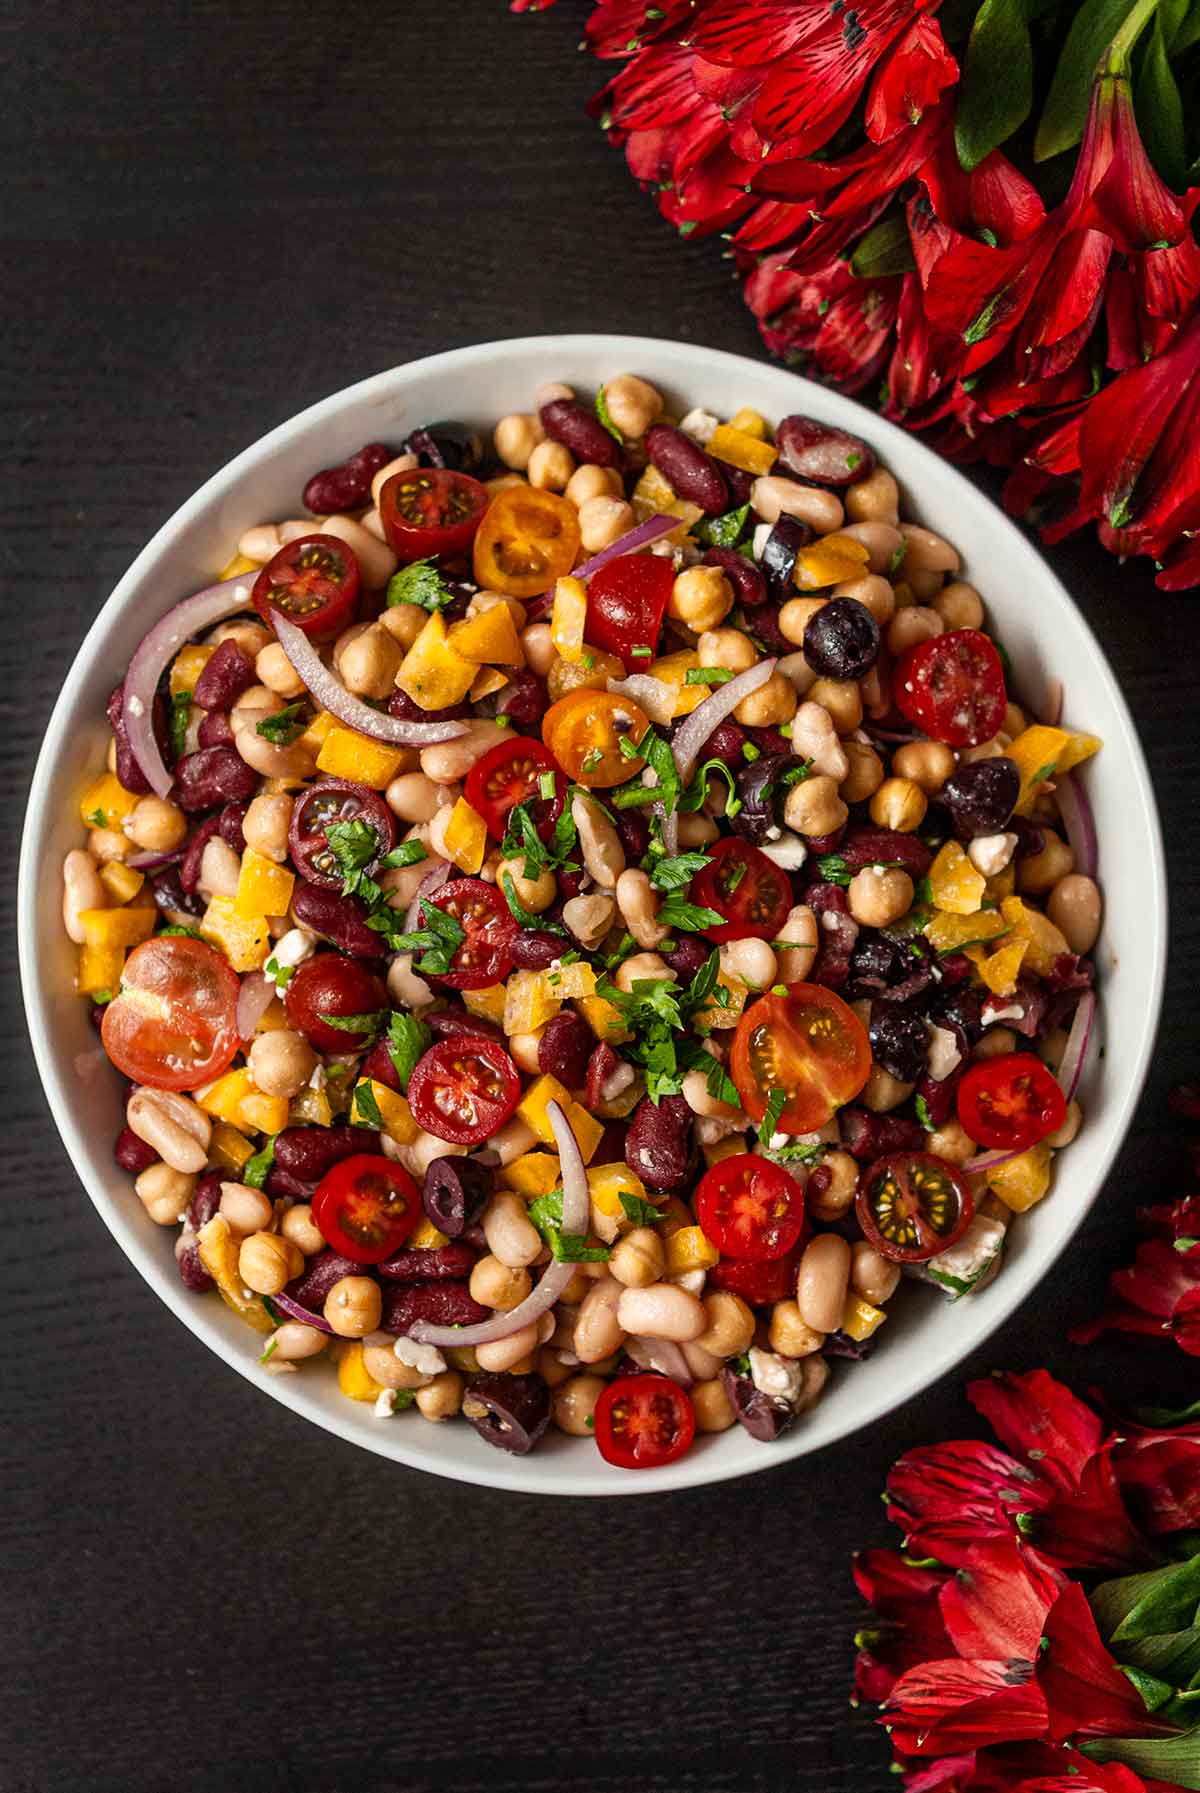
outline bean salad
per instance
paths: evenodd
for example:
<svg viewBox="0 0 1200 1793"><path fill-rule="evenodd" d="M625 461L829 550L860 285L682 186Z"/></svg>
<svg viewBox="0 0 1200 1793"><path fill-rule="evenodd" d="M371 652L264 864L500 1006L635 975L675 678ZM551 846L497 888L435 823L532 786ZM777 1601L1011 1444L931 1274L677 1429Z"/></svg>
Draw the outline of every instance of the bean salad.
<svg viewBox="0 0 1200 1793"><path fill-rule="evenodd" d="M293 519L250 527L217 580L154 624L108 703L109 760L79 799L86 842L65 857L63 916L105 1052L127 1083L125 1123L114 1148L150 1221L174 1230L177 1269L189 1291L225 1302L252 1330L264 1375L331 1359L341 1392L388 1422L411 1409L434 1423L462 1415L488 1445L524 1454L553 1426L626 1469L662 1465L732 1425L774 1441L877 1344L890 1311L922 1281L959 1302L999 1271L1008 1227L1050 1191L1053 1161L1082 1125L1076 1091L1095 1013L1096 835L1079 767L1101 742L1062 723L1062 689L1015 702L1003 649L951 542L915 522L868 441L805 416L678 414L645 378L623 373L589 396L553 382L483 439L463 423L434 422L312 474Z"/></svg>

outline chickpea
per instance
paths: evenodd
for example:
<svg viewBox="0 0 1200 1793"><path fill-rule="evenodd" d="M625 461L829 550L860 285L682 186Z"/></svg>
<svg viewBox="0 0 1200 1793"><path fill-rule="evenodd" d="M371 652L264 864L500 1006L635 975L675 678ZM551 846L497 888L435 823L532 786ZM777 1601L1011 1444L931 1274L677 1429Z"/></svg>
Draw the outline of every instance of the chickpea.
<svg viewBox="0 0 1200 1793"><path fill-rule="evenodd" d="M675 579L668 605L668 614L699 634L717 628L733 607L733 589L727 576L719 567L699 565L681 571Z"/></svg>
<svg viewBox="0 0 1200 1793"><path fill-rule="evenodd" d="M579 509L592 498L603 497L621 499L624 489L620 473L616 468L604 467L590 463L584 463L575 469L567 483L564 496Z"/></svg>
<svg viewBox="0 0 1200 1793"><path fill-rule="evenodd" d="M549 622L540 622L529 625L520 635L527 666L540 677L545 678L558 656L552 640Z"/></svg>
<svg viewBox="0 0 1200 1793"><path fill-rule="evenodd" d="M1016 1050L1018 1042L1016 1033L1010 1028L999 1026L990 1027L973 1049L973 1056L977 1059L983 1059L1004 1056Z"/></svg>
<svg viewBox="0 0 1200 1793"><path fill-rule="evenodd" d="M1047 1136L1044 1143L1054 1149L1060 1149L1070 1144L1078 1134L1083 1118L1081 1107L1077 1100L1072 1100L1068 1105L1064 1122L1055 1132Z"/></svg>
<svg viewBox="0 0 1200 1793"><path fill-rule="evenodd" d="M912 907L915 887L909 874L901 868L871 865L863 868L852 877L847 893L850 912L853 918L865 927L882 928L897 920Z"/></svg>
<svg viewBox="0 0 1200 1793"><path fill-rule="evenodd" d="M534 403L539 414L542 407L557 400L570 400L576 397L574 388L560 381L546 381L539 384L534 393Z"/></svg>
<svg viewBox="0 0 1200 1793"><path fill-rule="evenodd" d="M176 804L154 795L147 795L140 798L125 824L125 830L130 840L140 849L147 852L168 852L180 845L186 836L188 824L184 813Z"/></svg>
<svg viewBox="0 0 1200 1793"><path fill-rule="evenodd" d="M469 1293L478 1303L499 1311L511 1311L531 1292L532 1282L527 1268L505 1265L495 1256L489 1254L480 1258L472 1269L469 1281Z"/></svg>
<svg viewBox="0 0 1200 1793"><path fill-rule="evenodd" d="M953 1164L964 1164L977 1154L978 1148L957 1119L952 1118L927 1136L925 1148L928 1152Z"/></svg>
<svg viewBox="0 0 1200 1793"><path fill-rule="evenodd" d="M974 587L963 581L955 581L945 586L932 598L931 607L941 616L947 630L966 628L978 629L982 625L984 613L982 598Z"/></svg>
<svg viewBox="0 0 1200 1793"><path fill-rule="evenodd" d="M892 757L892 770L898 776L912 782L929 795L936 793L952 775L956 766L955 755L949 747L937 742L924 741L905 744L898 748Z"/></svg>
<svg viewBox="0 0 1200 1793"><path fill-rule="evenodd" d="M882 629L891 621L896 609L896 596L888 578L873 574L868 574L856 579L842 582L833 588L831 596L852 598L863 604L871 613Z"/></svg>
<svg viewBox="0 0 1200 1793"><path fill-rule="evenodd" d="M756 1323L755 1314L742 1297L731 1291L709 1290L701 1298L707 1325L694 1342L715 1357L725 1359L745 1351L753 1340Z"/></svg>
<svg viewBox="0 0 1200 1793"><path fill-rule="evenodd" d="M921 526L911 523L901 523L899 527L906 544L904 566L905 574L910 580L913 573L932 572L957 574L961 565L960 557L952 545L939 535Z"/></svg>
<svg viewBox="0 0 1200 1793"><path fill-rule="evenodd" d="M591 555L610 545L633 528L636 520L632 507L624 500L614 497L598 497L587 500L579 509L578 517L582 547Z"/></svg>
<svg viewBox="0 0 1200 1793"><path fill-rule="evenodd" d="M796 1359L806 1357L821 1349L825 1336L808 1325L802 1317L796 1301L792 1299L776 1302L772 1310L768 1336L771 1349L784 1357Z"/></svg>
<svg viewBox="0 0 1200 1793"><path fill-rule="evenodd" d="M134 1188L147 1212L156 1223L164 1226L178 1223L181 1215L188 1207L197 1179L195 1174L175 1170L162 1160L149 1166L136 1177Z"/></svg>
<svg viewBox="0 0 1200 1793"><path fill-rule="evenodd" d="M328 1335L305 1323L288 1320L271 1335L274 1348L272 1359L288 1362L305 1359L320 1354L327 1346Z"/></svg>
<svg viewBox="0 0 1200 1793"><path fill-rule="evenodd" d="M430 1383L416 1391L415 1406L425 1419L436 1422L452 1417L461 1410L464 1388L464 1378L457 1370L449 1369L436 1375Z"/></svg>
<svg viewBox="0 0 1200 1793"><path fill-rule="evenodd" d="M1022 709L1010 700L1006 705L1004 721L1001 730L1012 740L1022 733L1027 726L1027 719Z"/></svg>
<svg viewBox="0 0 1200 1793"><path fill-rule="evenodd" d="M758 658L757 650L746 634L738 629L725 627L706 631L700 635L697 645L698 664L702 667L727 669L736 674L753 666Z"/></svg>
<svg viewBox="0 0 1200 1793"><path fill-rule="evenodd" d="M816 1220L832 1222L843 1218L853 1204L857 1192L858 1178L858 1164L851 1154L842 1150L827 1151L821 1161L821 1165L829 1174L828 1188L822 1189L810 1189L808 1196L809 1211Z"/></svg>
<svg viewBox="0 0 1200 1793"><path fill-rule="evenodd" d="M894 1077L877 1064L873 1063L866 1083L859 1098L873 1113L886 1113L897 1107L911 1095L915 1086Z"/></svg>
<svg viewBox="0 0 1200 1793"><path fill-rule="evenodd" d="M101 864L121 862L128 856L131 844L124 834L116 830L105 828L88 830L87 849L92 858Z"/></svg>
<svg viewBox="0 0 1200 1793"><path fill-rule="evenodd" d="M547 909L554 900L557 893L557 882L553 871L543 865L534 879L524 876L525 860L523 856L511 859L502 859L497 868L496 882L504 892L504 877L511 877L518 901L531 912L540 913Z"/></svg>
<svg viewBox="0 0 1200 1793"><path fill-rule="evenodd" d="M850 804L866 801L877 791L884 779L884 768L881 758L874 748L862 742L847 740L842 745L850 768L839 784L839 795L845 803Z"/></svg>
<svg viewBox="0 0 1200 1793"><path fill-rule="evenodd" d="M569 449L563 443L547 440L536 445L530 454L527 466L527 477L532 487L563 493L577 465Z"/></svg>
<svg viewBox="0 0 1200 1793"><path fill-rule="evenodd" d="M906 576L916 602L922 605L929 605L931 601L943 587L945 576L941 571L906 568Z"/></svg>
<svg viewBox="0 0 1200 1793"><path fill-rule="evenodd" d="M791 787L785 802L784 817L786 826L805 836L818 838L836 832L846 821L850 812L838 794L837 784L833 778L823 775L802 780Z"/></svg>
<svg viewBox="0 0 1200 1793"><path fill-rule="evenodd" d="M531 414L511 414L501 419L495 427L493 441L497 457L505 466L518 471L524 471L536 446L544 440L544 432L539 418Z"/></svg>
<svg viewBox="0 0 1200 1793"><path fill-rule="evenodd" d="M882 1256L868 1241L859 1241L852 1246L850 1280L851 1286L856 1293L876 1307L882 1307L896 1291L901 1277L900 1267Z"/></svg>
<svg viewBox="0 0 1200 1793"><path fill-rule="evenodd" d="M366 1344L363 1351L363 1368L373 1381L386 1389L413 1390L424 1385L427 1379L424 1374L399 1359L390 1344Z"/></svg>
<svg viewBox="0 0 1200 1793"><path fill-rule="evenodd" d="M307 1086L318 1063L317 1056L303 1035L288 1029L274 1029L256 1035L249 1052L248 1065L256 1087L265 1095L290 1099L296 1096Z"/></svg>
<svg viewBox="0 0 1200 1793"><path fill-rule="evenodd" d="M573 1436L587 1436L592 1432L595 1406L606 1385L601 1377L593 1374L574 1375L555 1390L552 1403L552 1416L559 1429Z"/></svg>
<svg viewBox="0 0 1200 1793"><path fill-rule="evenodd" d="M378 619L379 626L387 631L405 652L412 646L429 618L421 606L409 603L399 603L386 608Z"/></svg>
<svg viewBox="0 0 1200 1793"><path fill-rule="evenodd" d="M273 1202L263 1192L245 1184L230 1181L221 1183L219 1211L227 1221L232 1232L245 1236L270 1231L274 1215Z"/></svg>
<svg viewBox="0 0 1200 1793"><path fill-rule="evenodd" d="M1097 942L1101 921L1101 899L1098 887L1093 879L1082 874L1072 872L1059 879L1047 899L1046 912L1049 919L1063 934L1072 953L1088 954Z"/></svg>
<svg viewBox="0 0 1200 1793"><path fill-rule="evenodd" d="M341 676L348 689L360 696L381 700L389 696L395 688L395 679L403 657L400 646L391 634L377 625L372 625L347 646L341 657Z"/></svg>
<svg viewBox="0 0 1200 1793"><path fill-rule="evenodd" d="M790 721L798 708L798 693L796 687L778 666L764 684L744 698L736 707L733 714L736 721L744 727L777 727Z"/></svg>
<svg viewBox="0 0 1200 1793"><path fill-rule="evenodd" d="M760 991L769 988L778 979L778 964L775 952L770 943L754 937L745 937L723 944L719 949L721 970L730 981L744 983L751 991Z"/></svg>
<svg viewBox="0 0 1200 1793"><path fill-rule="evenodd" d="M736 1414L725 1388L719 1379L693 1383L690 1394L697 1430L702 1433L713 1434L727 1430L736 1423Z"/></svg>
<svg viewBox="0 0 1200 1793"><path fill-rule="evenodd" d="M700 812L678 815L678 837L681 848L693 849L709 845L717 839L719 831L716 823L711 817Z"/></svg>
<svg viewBox="0 0 1200 1793"><path fill-rule="evenodd" d="M250 721L249 725L234 729L234 746L243 761L262 776L290 780L302 780L313 776L316 764L316 751L301 737L289 745L276 745L257 733L255 721ZM272 696L272 704L279 701Z"/></svg>
<svg viewBox="0 0 1200 1793"><path fill-rule="evenodd" d="M878 826L905 833L917 831L926 814L928 803L924 791L912 779L891 777L880 786L871 800L870 807L871 818Z"/></svg>
<svg viewBox="0 0 1200 1793"><path fill-rule="evenodd" d="M808 622L829 601L825 596L817 597L800 596L786 600L779 609L777 620L780 631L788 641L802 648Z"/></svg>
<svg viewBox="0 0 1200 1793"><path fill-rule="evenodd" d="M289 842L288 837L294 799L285 793L260 794L252 800L243 820L243 833L247 847L276 863L283 864L287 859Z"/></svg>
<svg viewBox="0 0 1200 1793"><path fill-rule="evenodd" d="M893 475L882 467L876 467L866 478L851 485L844 494L846 515L854 521L881 520L896 526L899 521L899 493L897 483Z"/></svg>
<svg viewBox="0 0 1200 1793"><path fill-rule="evenodd" d="M665 1251L662 1239L656 1227L637 1227L624 1235L613 1248L608 1267L610 1274L625 1287L644 1287L660 1279L665 1269Z"/></svg>
<svg viewBox="0 0 1200 1793"><path fill-rule="evenodd" d="M889 652L897 658L919 643L937 636L944 632L945 625L936 611L914 604L897 610L886 631L886 641Z"/></svg>
<svg viewBox="0 0 1200 1793"><path fill-rule="evenodd" d="M809 906L801 904L791 909L774 942L780 979L788 984L805 981L815 960L819 943L818 927L815 914Z"/></svg>
<svg viewBox="0 0 1200 1793"><path fill-rule="evenodd" d="M625 674L623 664L616 656L600 649L589 647L581 661L575 662L555 658L548 669L547 682L550 701L555 702L572 691L585 689L606 690L609 678L622 678Z"/></svg>
<svg viewBox="0 0 1200 1793"><path fill-rule="evenodd" d="M831 717L839 735L847 734L860 726L863 716L862 694L857 681L842 681L818 677L808 690L808 701L821 705Z"/></svg>
<svg viewBox="0 0 1200 1793"><path fill-rule="evenodd" d="M338 1337L358 1339L379 1329L382 1310L382 1297L379 1285L368 1276L347 1276L339 1279L331 1287L324 1303L323 1316ZM298 1258L302 1258L298 1248L293 1247Z"/></svg>
<svg viewBox="0 0 1200 1793"><path fill-rule="evenodd" d="M621 375L605 383L602 389L606 409L611 420L625 438L639 441L663 411L663 400L657 390L649 383L634 375Z"/></svg>
<svg viewBox="0 0 1200 1793"><path fill-rule="evenodd" d="M289 700L301 696L305 689L303 682L295 671L282 648L277 642L272 642L261 650L255 660L255 671L260 683L280 696Z"/></svg>
<svg viewBox="0 0 1200 1793"><path fill-rule="evenodd" d="M260 1294L271 1295L278 1293L304 1269L304 1259L299 1247L281 1235L259 1231L242 1240L238 1258L238 1272L245 1286Z"/></svg>
<svg viewBox="0 0 1200 1793"><path fill-rule="evenodd" d="M255 660L259 652L274 639L271 631L261 622L243 618L219 624L206 639L214 646L231 639L251 661ZM284 541L276 541L261 558L270 559L280 546L286 545ZM308 533L313 527L310 521L295 528L295 535ZM247 558L258 559L258 555L248 555ZM283 525L283 529L291 529L292 525ZM290 533L286 539L296 539ZM239 545L239 552L245 552Z"/></svg>
<svg viewBox="0 0 1200 1793"><path fill-rule="evenodd" d="M236 897L240 876L240 858L218 834L206 842L202 853L198 879L198 888L201 894L210 897Z"/></svg>
<svg viewBox="0 0 1200 1793"><path fill-rule="evenodd" d="M306 1257L314 1256L324 1248L325 1240L315 1222L311 1205L307 1203L298 1203L283 1214L280 1224L282 1235L297 1245Z"/></svg>
<svg viewBox="0 0 1200 1793"><path fill-rule="evenodd" d="M1043 844L1040 851L1018 860L1016 864L1016 888L1023 893L1038 895L1048 892L1066 876L1074 871L1075 862L1072 848L1053 830L1045 829L1043 833Z"/></svg>

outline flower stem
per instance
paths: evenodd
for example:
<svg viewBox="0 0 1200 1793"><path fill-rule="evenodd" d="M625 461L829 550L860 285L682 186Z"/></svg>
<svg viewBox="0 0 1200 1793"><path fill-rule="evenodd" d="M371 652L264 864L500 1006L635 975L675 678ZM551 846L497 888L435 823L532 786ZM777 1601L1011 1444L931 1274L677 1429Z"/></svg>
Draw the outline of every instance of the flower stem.
<svg viewBox="0 0 1200 1793"><path fill-rule="evenodd" d="M1158 0L1136 0L1119 29L1111 40L1098 72L1102 74L1127 74L1129 56L1140 34L1157 9Z"/></svg>

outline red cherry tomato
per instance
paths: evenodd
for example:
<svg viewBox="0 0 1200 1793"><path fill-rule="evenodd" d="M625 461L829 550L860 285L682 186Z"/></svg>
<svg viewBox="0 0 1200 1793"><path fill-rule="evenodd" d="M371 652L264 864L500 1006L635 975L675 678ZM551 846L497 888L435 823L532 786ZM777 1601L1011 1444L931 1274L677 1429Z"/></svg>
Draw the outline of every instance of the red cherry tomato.
<svg viewBox="0 0 1200 1793"><path fill-rule="evenodd" d="M799 1245L785 1256L774 1260L756 1260L723 1258L707 1272L707 1286L726 1290L739 1295L752 1306L769 1306L795 1296L797 1270L800 1253Z"/></svg>
<svg viewBox="0 0 1200 1793"><path fill-rule="evenodd" d="M670 559L653 554L634 554L620 556L595 572L588 585L586 635L588 642L621 658L627 672L646 665L647 656L633 653L639 647L655 651L676 572Z"/></svg>
<svg viewBox="0 0 1200 1793"><path fill-rule="evenodd" d="M595 1440L604 1459L620 1468L635 1469L658 1468L678 1460L688 1451L695 1435L695 1415L688 1395L677 1383L657 1373L618 1378L604 1389L594 1409Z"/></svg>
<svg viewBox="0 0 1200 1793"><path fill-rule="evenodd" d="M466 474L449 469L419 467L393 475L382 486L377 507L387 541L403 563L432 556L451 558L463 555L470 546L490 501L483 484Z"/></svg>
<svg viewBox="0 0 1200 1793"><path fill-rule="evenodd" d="M277 609L310 637L326 639L336 635L354 618L361 584L359 563L352 549L336 537L315 533L297 538L283 547L259 572L253 590L253 603L265 622L270 623L270 609Z"/></svg>
<svg viewBox="0 0 1200 1793"><path fill-rule="evenodd" d="M129 955L122 971L120 991L105 1008L101 1032L104 1049L115 1066L135 1082L170 1091L191 1090L226 1071L241 1047L235 1018L240 982L222 955L207 943L184 936L160 936L140 943Z"/></svg>
<svg viewBox="0 0 1200 1793"><path fill-rule="evenodd" d="M803 1188L783 1167L759 1155L740 1153L715 1163L701 1179L694 1197L696 1217L705 1235L724 1255L741 1260L776 1260L789 1254L804 1228L805 1204Z"/></svg>
<svg viewBox="0 0 1200 1793"><path fill-rule="evenodd" d="M303 879L324 888L341 890L344 880L337 860L330 848L326 831L330 825L356 821L372 827L378 844L368 860L363 862L364 869L394 847L396 831L391 811L378 793L359 784L337 779L329 779L300 791L293 806L289 830L289 844L293 862Z"/></svg>
<svg viewBox="0 0 1200 1793"><path fill-rule="evenodd" d="M1021 1152L1058 1130L1066 1119L1067 1105L1063 1092L1047 1066L1031 1053L1013 1053L975 1063L966 1071L957 1090L958 1117L969 1137L989 1150Z"/></svg>
<svg viewBox="0 0 1200 1793"><path fill-rule="evenodd" d="M418 1061L409 1080L408 1099L414 1118L424 1130L455 1145L478 1146L500 1129L514 1111L520 1096L520 1077L512 1059L500 1043L481 1035L461 1034L434 1044Z"/></svg>
<svg viewBox="0 0 1200 1793"><path fill-rule="evenodd" d="M530 813L541 838L548 839L563 808L567 785L549 749L535 739L517 736L498 742L468 772L464 788L465 800L482 816L491 836L502 840L511 810L519 804L530 803ZM549 774L552 796L542 796L542 781Z"/></svg>
<svg viewBox="0 0 1200 1793"><path fill-rule="evenodd" d="M883 1256L894 1262L919 1262L933 1257L951 1247L963 1234L974 1216L974 1199L954 1167L938 1157L922 1153L898 1153L878 1160L860 1175L855 1213L864 1236Z"/></svg>
<svg viewBox="0 0 1200 1793"><path fill-rule="evenodd" d="M483 988L504 981L513 967L512 943L518 930L504 896L496 887L476 878L462 878L446 884L424 903L426 910L431 904L450 915L464 932L465 937L454 952L449 971L437 974L439 982L451 988L462 990Z"/></svg>
<svg viewBox="0 0 1200 1793"><path fill-rule="evenodd" d="M285 989L284 1003L289 1022L320 1052L353 1053L366 1049L391 1004L382 981L361 963L338 951L321 952L301 963ZM336 1022L362 1018L359 1027L336 1026Z"/></svg>
<svg viewBox="0 0 1200 1793"><path fill-rule="evenodd" d="M410 1174L382 1155L362 1153L349 1156L336 1164L324 1175L312 1198L313 1219L332 1250L361 1264L382 1263L402 1246L422 1216L422 1199Z"/></svg>
<svg viewBox="0 0 1200 1793"><path fill-rule="evenodd" d="M1007 702L1003 666L993 642L980 631L964 627L917 644L903 654L892 672L892 697L898 709L931 738L957 748L977 746L992 739L1003 725Z"/></svg>
<svg viewBox="0 0 1200 1793"><path fill-rule="evenodd" d="M785 921L792 904L791 886L787 874L755 846L739 837L720 838L710 849L710 863L702 868L692 881L691 900L725 917L723 924L702 930L715 944L747 937L774 940Z"/></svg>
<svg viewBox="0 0 1200 1793"><path fill-rule="evenodd" d="M861 1091L870 1072L871 1054L866 1029L842 998L822 985L799 983L789 986L786 995L767 995L750 1006L737 1024L729 1067L743 1107L755 1124L763 1118L772 1089L782 1088L788 1096L779 1122L783 1131L805 1134L824 1126L838 1109Z"/></svg>

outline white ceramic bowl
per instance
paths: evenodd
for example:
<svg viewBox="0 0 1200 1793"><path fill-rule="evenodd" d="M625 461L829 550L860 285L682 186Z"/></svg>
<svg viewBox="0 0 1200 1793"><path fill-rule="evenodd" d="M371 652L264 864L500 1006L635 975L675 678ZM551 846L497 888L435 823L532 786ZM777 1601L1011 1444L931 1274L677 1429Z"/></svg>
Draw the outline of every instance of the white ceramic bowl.
<svg viewBox="0 0 1200 1793"><path fill-rule="evenodd" d="M987 499L920 442L847 399L770 365L692 345L633 338L582 335L515 340L456 350L380 374L321 402L268 434L209 480L156 534L106 602L67 674L34 774L22 844L19 903L20 960L30 1030L50 1109L84 1186L125 1254L172 1311L219 1356L293 1411L357 1444L408 1465L470 1482L539 1493L624 1495L692 1486L756 1471L821 1448L883 1415L948 1371L1018 1306L1066 1247L1100 1189L1132 1117L1153 1043L1165 974L1166 892L1162 845L1147 769L1124 699L1092 633L1030 542ZM754 1442L740 1427L701 1440L681 1463L641 1475L610 1469L590 1443L551 1433L533 1456L513 1459L487 1445L465 1424L428 1425L414 1413L383 1421L342 1397L324 1364L291 1376L267 1377L254 1362L259 1343L214 1296L198 1297L183 1289L172 1256L173 1233L151 1225L110 1150L121 1121L119 1083L72 987L75 954L61 928L59 871L65 851L80 843L77 797L104 761L106 700L147 628L175 601L210 582L248 524L294 515L305 478L371 440L396 441L421 421L453 416L486 428L507 412L528 410L539 382L561 378L587 391L624 370L650 378L678 412L698 403L727 416L746 404L775 420L790 412L807 412L867 437L902 484L906 511L954 541L1015 666L1017 688L1037 698L1052 675L1064 680L1067 721L1103 736L1105 747L1086 773L1099 831L1106 910L1100 949L1104 1058L1093 1051L1081 1095L1087 1118L1081 1135L1058 1159L1052 1195L1012 1226L1006 1265L989 1289L954 1306L930 1288L908 1291L867 1363L838 1365L823 1400L773 1447Z"/></svg>

